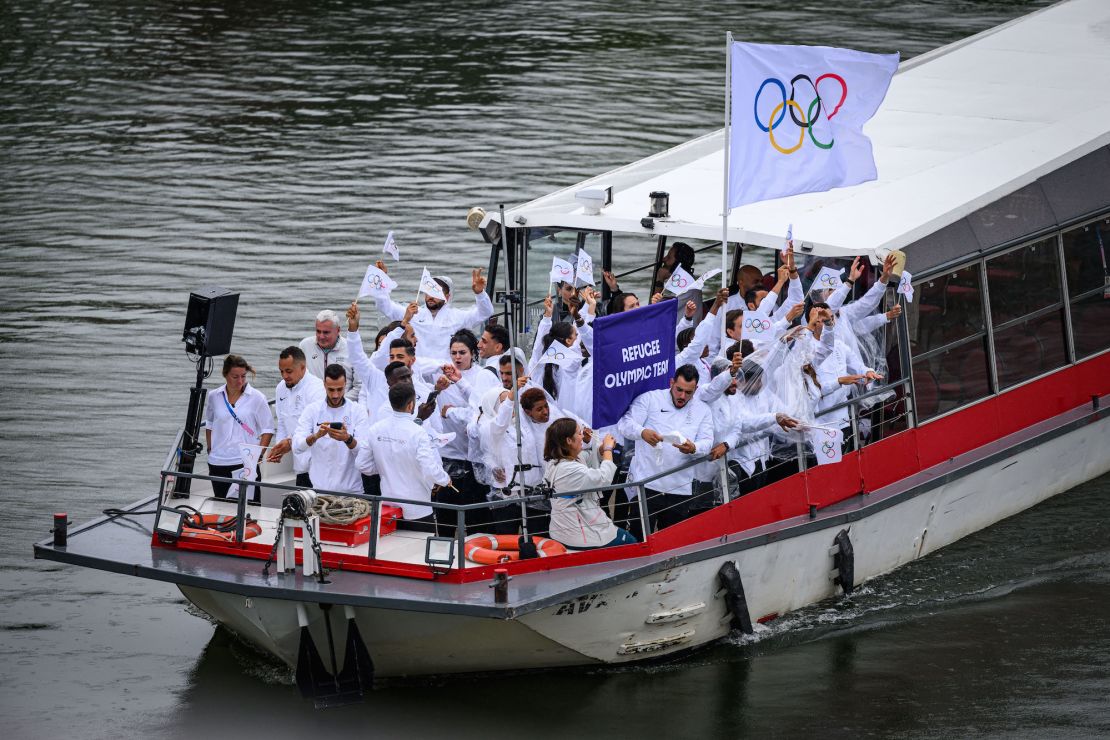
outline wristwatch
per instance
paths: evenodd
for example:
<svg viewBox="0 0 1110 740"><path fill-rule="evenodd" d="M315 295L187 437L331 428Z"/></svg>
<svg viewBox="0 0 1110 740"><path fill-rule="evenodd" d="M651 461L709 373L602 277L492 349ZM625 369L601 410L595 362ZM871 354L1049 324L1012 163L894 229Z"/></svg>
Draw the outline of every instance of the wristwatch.
<svg viewBox="0 0 1110 740"><path fill-rule="evenodd" d="M357 446L357 442L352 434L345 442L345 444L350 450L353 446ZM353 445L350 443L356 443Z"/></svg>

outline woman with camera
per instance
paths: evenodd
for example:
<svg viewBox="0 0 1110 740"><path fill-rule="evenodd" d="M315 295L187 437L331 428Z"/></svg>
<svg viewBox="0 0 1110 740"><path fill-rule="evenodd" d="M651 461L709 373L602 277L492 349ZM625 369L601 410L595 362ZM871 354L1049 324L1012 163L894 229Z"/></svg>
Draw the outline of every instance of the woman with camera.
<svg viewBox="0 0 1110 740"><path fill-rule="evenodd" d="M545 439L544 457L547 462L543 480L554 489L550 522L550 536L572 550L583 550L634 543L636 539L627 531L616 526L598 503L603 494L588 489L611 485L617 469L613 460L614 438L607 434L599 447L600 465L596 467L589 466L583 453L583 429L574 419L559 418L548 427Z"/></svg>

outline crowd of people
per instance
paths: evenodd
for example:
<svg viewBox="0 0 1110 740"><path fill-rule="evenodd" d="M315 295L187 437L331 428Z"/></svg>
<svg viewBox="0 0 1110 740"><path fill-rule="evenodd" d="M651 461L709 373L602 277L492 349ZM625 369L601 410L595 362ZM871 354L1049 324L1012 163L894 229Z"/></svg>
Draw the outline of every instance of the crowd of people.
<svg viewBox="0 0 1110 740"><path fill-rule="evenodd" d="M387 294L375 297L376 309L387 321L371 341L361 335L363 307L355 300L342 316L329 309L316 314L314 335L279 352L273 416L262 393L247 382L254 371L244 358L229 354L223 365L224 384L210 395L205 414L210 475L227 477L243 466L241 444L257 445L260 461L278 462L291 455L297 485L330 492L378 494L403 500L399 527L449 536L455 532L455 511L436 510L432 503L488 505L466 511L466 532L543 534L575 550L626 544L795 472L813 430L841 429L848 438L849 416L842 403L882 380L885 368L875 336L900 310L878 311L894 265L889 258L871 286L856 300L849 299L868 266L857 258L839 288L804 292L791 247L772 277L749 265L742 266L734 283L703 303L701 293L680 296L673 369L667 388L640 394L616 425L593 429L593 322L600 314L639 310L640 300L605 273L613 297L604 306L592 285L559 284L545 302L530 356L513 347L505 327L490 321L494 311L481 269L471 271L472 307L456 307L453 280L436 276L443 298L424 295L422 302L398 303ZM659 272L693 269L694 250L674 244ZM226 498L229 484L215 483L214 495ZM858 418L857 435L869 434L865 418ZM553 354L575 358L570 362L548 361ZM568 351L548 352L556 344Z"/></svg>

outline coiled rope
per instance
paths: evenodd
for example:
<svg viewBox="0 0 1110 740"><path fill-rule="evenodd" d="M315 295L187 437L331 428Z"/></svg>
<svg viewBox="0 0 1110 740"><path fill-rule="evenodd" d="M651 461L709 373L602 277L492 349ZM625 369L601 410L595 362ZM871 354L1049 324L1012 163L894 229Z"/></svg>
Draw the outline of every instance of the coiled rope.
<svg viewBox="0 0 1110 740"><path fill-rule="evenodd" d="M362 518L369 516L371 511L370 503L362 499L327 495L318 495L313 508L313 513L319 516L322 522L330 524L350 524Z"/></svg>

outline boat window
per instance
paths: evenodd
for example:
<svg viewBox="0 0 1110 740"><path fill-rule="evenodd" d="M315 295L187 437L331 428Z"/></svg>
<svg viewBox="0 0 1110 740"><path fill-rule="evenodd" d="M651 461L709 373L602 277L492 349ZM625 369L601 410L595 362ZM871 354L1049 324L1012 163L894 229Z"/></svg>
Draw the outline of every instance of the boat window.
<svg viewBox="0 0 1110 740"><path fill-rule="evenodd" d="M1061 293L1056 238L1052 237L1011 251L987 261L988 284L999 387L1003 389L1067 364L1066 329Z"/></svg>
<svg viewBox="0 0 1110 740"><path fill-rule="evenodd" d="M1063 233L1063 245L1068 294L1071 305L1071 317L1076 359L1080 359L1110 348L1110 272L1108 268L1107 252L1110 247L1110 218L1105 217L1099 220Z"/></svg>
<svg viewBox="0 0 1110 740"><path fill-rule="evenodd" d="M919 419L928 419L985 397L991 393L988 358L985 335L960 346L946 350L922 360L915 360L913 365L914 381Z"/></svg>
<svg viewBox="0 0 1110 740"><path fill-rule="evenodd" d="M1005 328L995 331L994 339L999 387L1003 389L1067 364L1067 351L1065 341L1066 333L1062 309L1058 309L1009 324Z"/></svg>
<svg viewBox="0 0 1110 740"><path fill-rule="evenodd" d="M915 301L907 307L913 355L918 357L948 345L981 335L985 332L979 269L978 265L972 265L915 284Z"/></svg>
<svg viewBox="0 0 1110 740"><path fill-rule="evenodd" d="M992 323L995 328L1039 310L1060 304L1060 288L1058 259L1055 236L987 260L987 271Z"/></svg>
<svg viewBox="0 0 1110 740"><path fill-rule="evenodd" d="M914 284L916 300L907 306L907 313L918 418L924 420L987 396L991 389L979 264L973 264Z"/></svg>

